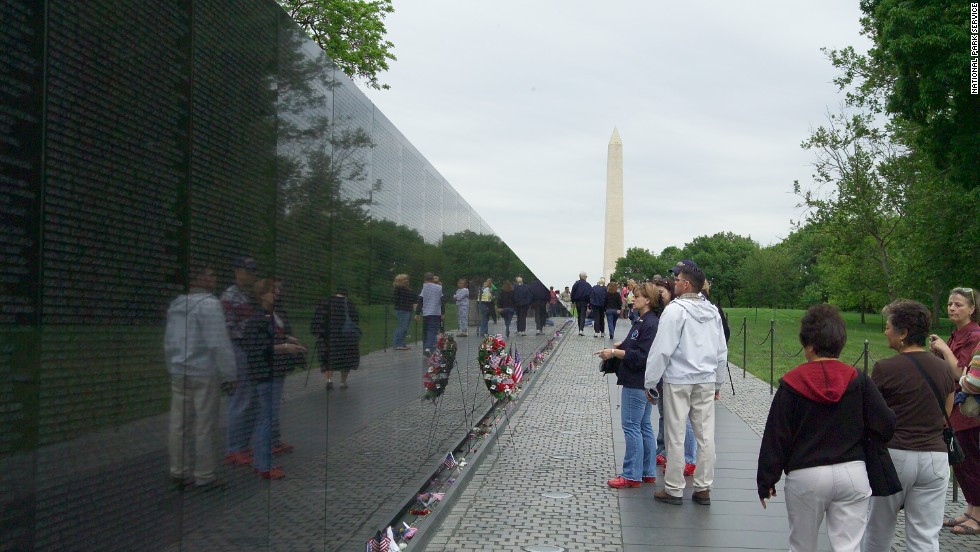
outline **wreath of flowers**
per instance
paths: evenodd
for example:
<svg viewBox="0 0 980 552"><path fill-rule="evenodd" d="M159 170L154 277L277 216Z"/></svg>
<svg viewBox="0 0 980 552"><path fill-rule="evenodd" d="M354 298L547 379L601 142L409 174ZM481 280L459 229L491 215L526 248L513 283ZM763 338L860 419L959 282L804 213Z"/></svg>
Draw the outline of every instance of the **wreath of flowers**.
<svg viewBox="0 0 980 552"><path fill-rule="evenodd" d="M425 392L423 398L434 401L443 394L448 383L449 377L454 366L457 349L457 344L451 335L439 334L437 337L436 346L427 359L427 366L423 378L423 385Z"/></svg>
<svg viewBox="0 0 980 552"><path fill-rule="evenodd" d="M498 335L487 337L482 343L478 352L478 362L480 366L485 384L492 395L498 399L510 398L516 390L513 374L514 368L510 355L506 354L506 342Z"/></svg>

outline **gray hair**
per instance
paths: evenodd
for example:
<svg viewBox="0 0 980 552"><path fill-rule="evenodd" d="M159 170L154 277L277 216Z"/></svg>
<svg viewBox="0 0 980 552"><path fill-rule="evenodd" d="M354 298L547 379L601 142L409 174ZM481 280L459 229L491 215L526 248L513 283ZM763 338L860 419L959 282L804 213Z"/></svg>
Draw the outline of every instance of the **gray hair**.
<svg viewBox="0 0 980 552"><path fill-rule="evenodd" d="M586 272L582 271L584 272L580 272L579 277L582 281L583 280L587 279L587 275Z"/></svg>

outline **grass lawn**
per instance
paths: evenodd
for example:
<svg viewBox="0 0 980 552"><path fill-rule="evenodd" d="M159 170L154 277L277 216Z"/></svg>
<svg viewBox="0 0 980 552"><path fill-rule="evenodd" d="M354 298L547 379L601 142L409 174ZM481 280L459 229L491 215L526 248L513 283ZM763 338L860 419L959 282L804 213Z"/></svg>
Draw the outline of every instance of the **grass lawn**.
<svg viewBox="0 0 980 552"><path fill-rule="evenodd" d="M805 311L801 309L775 309L733 308L725 310L731 330L731 337L729 341L729 360L765 381L770 381L770 368L771 364L774 384L785 373L805 361L798 338L800 320ZM847 343L840 357L841 361L854 365L863 370L865 361L863 354L865 341L868 342L869 357L867 366L870 373L875 361L892 356L896 353L889 349L883 333L884 321L880 314L865 314L865 324L861 323L860 313L844 312L843 316L847 329ZM951 332L951 324L944 319L932 330L945 338ZM768 337L772 320L775 341Z"/></svg>

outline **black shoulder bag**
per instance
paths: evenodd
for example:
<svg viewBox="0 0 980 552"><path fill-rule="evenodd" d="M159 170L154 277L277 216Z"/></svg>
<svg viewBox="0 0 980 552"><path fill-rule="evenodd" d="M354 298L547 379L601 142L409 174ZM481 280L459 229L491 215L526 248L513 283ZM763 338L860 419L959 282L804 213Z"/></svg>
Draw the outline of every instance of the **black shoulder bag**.
<svg viewBox="0 0 980 552"><path fill-rule="evenodd" d="M863 445L865 456L865 462L870 486L872 490L872 496L890 496L902 490L903 488L886 445L872 437L867 430L867 411L865 399L865 377L858 371L859 384L862 400L862 408L865 431L863 439Z"/></svg>
<svg viewBox="0 0 980 552"><path fill-rule="evenodd" d="M949 418L945 408L945 404L934 382L927 374L917 359L910 355L904 355L914 363L920 373L932 390L937 399L941 411L946 421L947 426L943 429L943 437L948 454L949 464L953 465L961 463L965 460L965 454L957 440Z"/></svg>

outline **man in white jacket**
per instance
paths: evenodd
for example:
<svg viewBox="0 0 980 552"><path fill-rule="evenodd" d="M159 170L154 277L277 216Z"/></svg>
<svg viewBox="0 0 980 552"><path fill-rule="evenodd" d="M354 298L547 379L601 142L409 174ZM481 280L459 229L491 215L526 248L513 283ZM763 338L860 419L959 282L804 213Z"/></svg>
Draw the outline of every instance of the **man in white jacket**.
<svg viewBox="0 0 980 552"><path fill-rule="evenodd" d="M680 505L685 486L683 450L686 420L690 417L698 446L696 469L693 476L694 490L692 499L699 504L710 504L710 489L713 482L715 463L714 430L714 402L718 397L725 373L727 353L721 318L716 307L700 294L705 281L704 273L694 262L681 262L675 269L674 290L676 298L668 304L661 316L658 331L647 358L645 386L652 391L663 377L663 393L667 458L665 488L654 493L657 501Z"/></svg>
<svg viewBox="0 0 980 552"><path fill-rule="evenodd" d="M226 327L223 306L213 294L217 278L210 268L192 268L191 275L189 294L178 296L171 304L168 311L164 345L167 368L171 375L172 391L169 440L170 472L175 483L182 487L193 484L199 487L216 486L215 431L218 425L221 379L234 380L236 372L235 357Z"/></svg>

